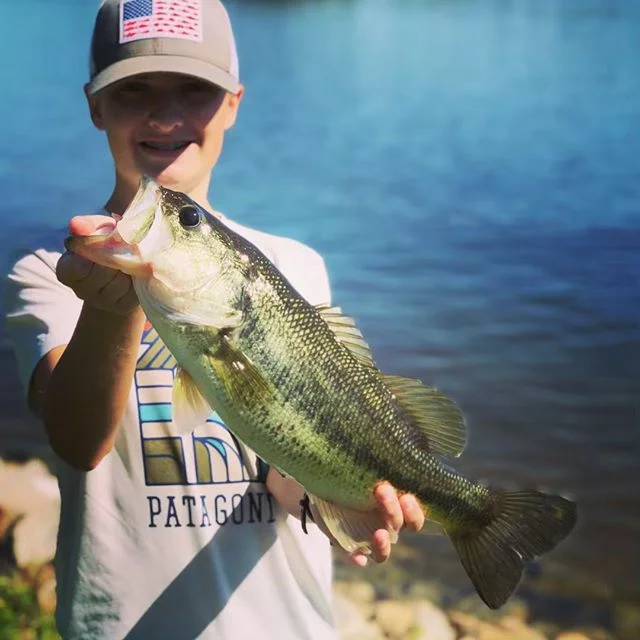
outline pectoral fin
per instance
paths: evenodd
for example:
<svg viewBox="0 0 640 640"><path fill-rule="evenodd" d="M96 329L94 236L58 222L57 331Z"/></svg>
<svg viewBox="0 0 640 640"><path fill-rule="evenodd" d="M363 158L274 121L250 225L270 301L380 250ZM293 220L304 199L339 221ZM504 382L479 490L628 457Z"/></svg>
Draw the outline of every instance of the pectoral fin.
<svg viewBox="0 0 640 640"><path fill-rule="evenodd" d="M369 511L361 511L326 501L309 494L310 502L322 519L326 527L341 547L350 553L358 551L371 555L371 542L374 532L379 529L386 529L386 524L382 515L376 508ZM391 544L397 543L398 533L389 531Z"/></svg>
<svg viewBox="0 0 640 640"><path fill-rule="evenodd" d="M233 346L225 336L221 341L219 349L209 357L209 361L217 376L222 382L229 399L239 407L251 407L266 406L272 398L273 389L260 371L251 360Z"/></svg>
<svg viewBox="0 0 640 640"><path fill-rule="evenodd" d="M179 368L175 379L172 393L173 413L172 419L178 433L187 433L204 424L213 411L210 405L200 392L191 376L186 370Z"/></svg>

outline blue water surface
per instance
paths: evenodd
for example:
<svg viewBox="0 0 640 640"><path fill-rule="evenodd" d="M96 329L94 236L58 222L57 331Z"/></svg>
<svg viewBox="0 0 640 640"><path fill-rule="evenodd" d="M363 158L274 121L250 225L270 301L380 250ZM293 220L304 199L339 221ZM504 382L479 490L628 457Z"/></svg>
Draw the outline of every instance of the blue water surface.
<svg viewBox="0 0 640 640"><path fill-rule="evenodd" d="M569 570L571 588L580 591L587 584L607 597L640 599L640 81L640 4L631 0L317 0L281 1L233 0L228 5L236 30L245 96L238 122L227 138L223 157L215 171L211 195L215 206L240 222L307 242L324 255L331 277L334 301L357 319L382 370L422 378L457 398L469 418L469 447L456 465L465 472L501 484L545 487L574 496L580 506L580 524L574 535L542 564ZM45 226L63 226L71 216L103 204L112 184L112 169L105 141L89 122L81 87L86 78L88 39L97 2L82 0L34 0L17 4L1 0L0 41L2 49L0 135L0 256L4 261L16 239ZM41 440L37 426L27 419L4 340L0 427L5 451L34 446ZM416 564L416 576L444 575L454 583L466 581L449 549L421 536L410 541L424 560ZM30 24L28 48L19 24Z"/></svg>

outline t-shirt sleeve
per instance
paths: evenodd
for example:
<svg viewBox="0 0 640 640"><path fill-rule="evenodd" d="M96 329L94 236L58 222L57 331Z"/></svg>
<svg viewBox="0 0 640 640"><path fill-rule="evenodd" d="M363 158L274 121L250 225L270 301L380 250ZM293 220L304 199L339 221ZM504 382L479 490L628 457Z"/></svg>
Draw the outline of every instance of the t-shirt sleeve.
<svg viewBox="0 0 640 640"><path fill-rule="evenodd" d="M292 240L286 254L278 256L278 268L300 294L312 305L331 304L331 295L329 278L325 262L321 255L306 245Z"/></svg>
<svg viewBox="0 0 640 640"><path fill-rule="evenodd" d="M57 279L55 271L60 252L42 249L22 254L12 267L4 283L5 326L8 339L16 357L19 376L25 393L27 395L32 374L39 360L55 347L68 344L71 338L80 313L82 303L71 289L60 283Z"/></svg>

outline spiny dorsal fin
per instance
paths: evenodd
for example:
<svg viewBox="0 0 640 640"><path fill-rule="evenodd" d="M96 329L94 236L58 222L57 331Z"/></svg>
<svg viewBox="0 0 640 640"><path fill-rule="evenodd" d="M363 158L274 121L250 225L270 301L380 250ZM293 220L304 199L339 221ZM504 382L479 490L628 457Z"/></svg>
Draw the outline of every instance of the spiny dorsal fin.
<svg viewBox="0 0 640 640"><path fill-rule="evenodd" d="M317 305L316 309L327 323L338 341L349 350L354 357L362 364L375 369L375 363L368 345L364 340L361 332L356 326L355 321L350 317L343 315L340 307L333 307L326 305Z"/></svg>
<svg viewBox="0 0 640 640"><path fill-rule="evenodd" d="M395 395L398 402L413 418L428 439L430 451L447 456L458 457L465 447L466 433L464 418L458 406L450 399L440 393L437 389L424 385L421 381L400 376L381 374L382 380L391 392Z"/></svg>

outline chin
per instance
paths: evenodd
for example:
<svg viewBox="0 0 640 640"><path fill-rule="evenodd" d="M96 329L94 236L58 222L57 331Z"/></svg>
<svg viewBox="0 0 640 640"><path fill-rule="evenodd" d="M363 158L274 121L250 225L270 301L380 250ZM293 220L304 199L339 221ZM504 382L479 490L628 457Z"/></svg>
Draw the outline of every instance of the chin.
<svg viewBox="0 0 640 640"><path fill-rule="evenodd" d="M184 172L166 170L150 176L161 185L167 188L175 191L186 192L190 191L197 183L197 178L192 175L185 175Z"/></svg>

